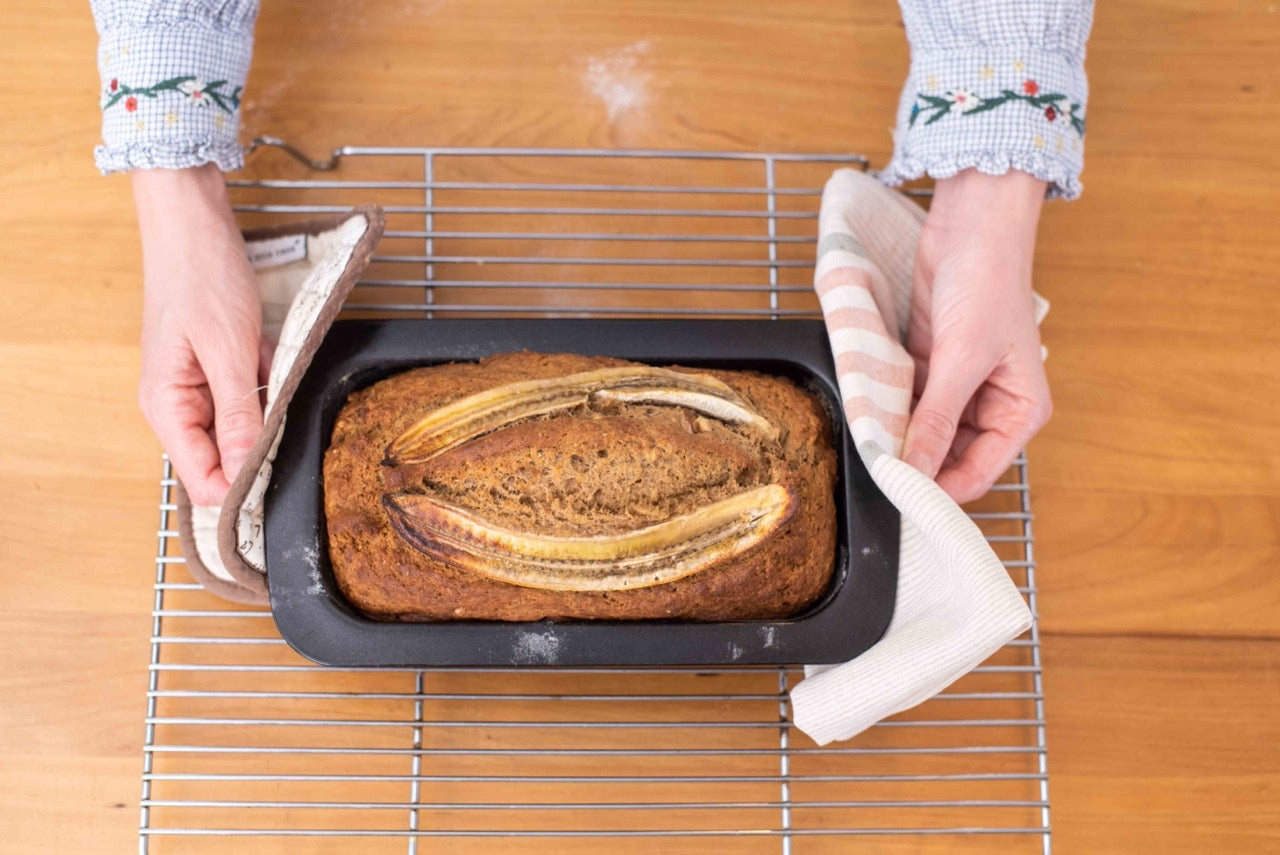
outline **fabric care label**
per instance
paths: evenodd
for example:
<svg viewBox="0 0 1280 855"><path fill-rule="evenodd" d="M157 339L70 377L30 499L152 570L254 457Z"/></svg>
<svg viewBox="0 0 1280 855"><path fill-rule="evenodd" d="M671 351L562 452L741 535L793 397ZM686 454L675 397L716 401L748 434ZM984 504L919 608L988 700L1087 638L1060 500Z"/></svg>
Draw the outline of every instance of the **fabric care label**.
<svg viewBox="0 0 1280 855"><path fill-rule="evenodd" d="M252 267L256 270L266 269L305 259L307 255L306 234L298 234L248 243L248 256Z"/></svg>

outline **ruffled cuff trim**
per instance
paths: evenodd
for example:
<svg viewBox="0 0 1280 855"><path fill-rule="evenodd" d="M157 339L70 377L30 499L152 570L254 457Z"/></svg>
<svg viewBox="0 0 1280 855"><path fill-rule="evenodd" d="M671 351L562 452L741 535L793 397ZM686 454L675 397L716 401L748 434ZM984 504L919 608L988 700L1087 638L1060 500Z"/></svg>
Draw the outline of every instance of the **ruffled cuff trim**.
<svg viewBox="0 0 1280 855"><path fill-rule="evenodd" d="M237 170L244 166L244 148L235 140L174 140L140 142L119 146L98 146L95 150L95 161L103 175L135 169L163 168L174 169L194 167L213 162L223 171Z"/></svg>
<svg viewBox="0 0 1280 855"><path fill-rule="evenodd" d="M915 158L896 154L888 165L878 173L879 179L889 186L898 186L905 182L927 176L936 180L951 177L966 169L972 168L989 175L1002 175L1011 170L1022 171L1048 183L1046 198L1076 199L1081 193L1083 186L1073 165L1039 151L1023 151L1001 152L982 150L954 153L927 159Z"/></svg>

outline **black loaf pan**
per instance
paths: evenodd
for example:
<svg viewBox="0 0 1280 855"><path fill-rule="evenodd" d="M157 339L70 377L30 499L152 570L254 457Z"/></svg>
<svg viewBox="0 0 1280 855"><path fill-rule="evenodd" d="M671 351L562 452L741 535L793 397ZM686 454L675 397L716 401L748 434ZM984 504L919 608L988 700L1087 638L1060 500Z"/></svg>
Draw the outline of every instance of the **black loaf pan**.
<svg viewBox="0 0 1280 855"><path fill-rule="evenodd" d="M866 473L845 426L825 326L818 321L622 320L409 320L343 321L333 326L291 402L266 501L266 555L272 612L282 637L299 653L319 663L338 666L422 667L539 666L624 666L831 663L849 660L873 645L883 634L894 610L900 518ZM788 619L732 622L644 621L549 621L510 623L497 621L385 622L368 619L343 599L330 569L323 505L322 460L336 417L348 395L385 377L418 366L479 359L494 353L522 350L613 356L651 364L753 370L787 377L820 396L831 415L838 457L837 482L838 546L832 584L823 598L801 615Z"/></svg>

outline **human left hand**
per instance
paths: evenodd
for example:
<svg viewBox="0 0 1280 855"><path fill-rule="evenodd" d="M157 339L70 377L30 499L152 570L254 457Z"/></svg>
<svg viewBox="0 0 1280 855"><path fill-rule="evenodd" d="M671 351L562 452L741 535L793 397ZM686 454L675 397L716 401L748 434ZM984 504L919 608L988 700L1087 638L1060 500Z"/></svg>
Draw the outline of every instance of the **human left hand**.
<svg viewBox="0 0 1280 855"><path fill-rule="evenodd" d="M138 170L132 175L143 247L144 289L139 403L194 504L220 506L260 432L264 421L259 394L270 362L269 347L261 336L261 305L258 286L228 200L222 174L212 163L201 167L178 170Z"/></svg>

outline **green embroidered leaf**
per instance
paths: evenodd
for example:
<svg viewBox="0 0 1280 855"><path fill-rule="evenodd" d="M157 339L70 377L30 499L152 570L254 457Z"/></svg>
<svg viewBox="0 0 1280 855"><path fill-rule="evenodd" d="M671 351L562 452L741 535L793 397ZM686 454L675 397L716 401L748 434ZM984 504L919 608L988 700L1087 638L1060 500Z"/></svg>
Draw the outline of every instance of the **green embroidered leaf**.
<svg viewBox="0 0 1280 855"><path fill-rule="evenodd" d="M1034 107L1042 108L1048 106L1054 106L1059 108L1057 102L1067 98L1066 94L1060 93L1049 93L1029 99L1029 101Z"/></svg>
<svg viewBox="0 0 1280 855"><path fill-rule="evenodd" d="M933 96L921 93L918 97L934 107L950 109L952 102L945 98L937 96Z"/></svg>
<svg viewBox="0 0 1280 855"><path fill-rule="evenodd" d="M179 84L186 82L191 82L197 80L196 76L188 75L187 76L173 77L155 84L148 88L153 92L167 90L176 90Z"/></svg>
<svg viewBox="0 0 1280 855"><path fill-rule="evenodd" d="M945 108L941 108L923 124L927 126L932 124L950 113L951 107L951 103L947 101Z"/></svg>
<svg viewBox="0 0 1280 855"><path fill-rule="evenodd" d="M1009 99L1001 97L984 99L977 106L965 111L963 115L971 115L992 110L1006 103Z"/></svg>

